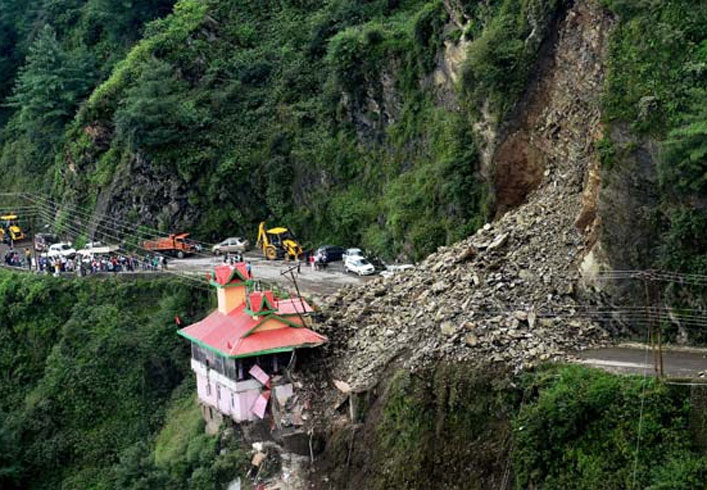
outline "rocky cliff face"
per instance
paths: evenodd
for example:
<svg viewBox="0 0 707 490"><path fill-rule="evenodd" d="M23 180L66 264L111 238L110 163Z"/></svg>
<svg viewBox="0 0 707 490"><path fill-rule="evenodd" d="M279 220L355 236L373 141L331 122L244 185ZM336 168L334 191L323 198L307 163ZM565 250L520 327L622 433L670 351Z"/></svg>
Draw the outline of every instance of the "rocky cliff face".
<svg viewBox="0 0 707 490"><path fill-rule="evenodd" d="M580 264L599 242L601 217L597 212L600 176L595 144L601 137L599 98L603 87L608 33L612 22L596 1L576 2L559 22L557 35L536 69L537 77L528 90L515 121L507 126L491 154L500 217L466 240L432 254L415 269L387 279L379 278L362 288L342 292L331 299L328 324L333 341L331 354L339 359L334 375L362 388L376 383L376 375L395 359L414 369L437 359L509 363L516 369L528 368L539 361L562 358L570 352L603 342L607 335L577 301L577 285L581 279Z"/></svg>

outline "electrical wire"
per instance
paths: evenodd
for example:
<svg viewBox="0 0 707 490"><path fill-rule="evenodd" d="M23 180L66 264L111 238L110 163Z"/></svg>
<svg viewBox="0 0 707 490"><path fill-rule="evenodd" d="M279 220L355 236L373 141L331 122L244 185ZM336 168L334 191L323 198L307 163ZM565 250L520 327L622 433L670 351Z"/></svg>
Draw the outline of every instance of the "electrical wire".
<svg viewBox="0 0 707 490"><path fill-rule="evenodd" d="M137 227L133 224L123 220L113 217L106 216L98 217L79 208L74 205L64 204L58 202L48 197L35 194L26 193L24 197L36 203L40 202L44 205L52 205L58 210L67 209L71 212L82 216L86 219L97 222L108 222L130 233L137 233L149 234L152 236L164 237L168 236L164 232L142 225ZM209 242L201 241L194 239L189 239L192 241L206 247L211 247L215 244Z"/></svg>
<svg viewBox="0 0 707 490"><path fill-rule="evenodd" d="M120 230L116 231L113 226L107 225L100 222L94 222L95 229L95 233L110 234L115 241L121 242L124 240L116 235L120 233ZM139 241L151 241L167 237L164 235L153 235L143 231L138 233L133 233ZM84 228L88 229L91 224L88 220L92 218L81 218L80 215L74 217L76 222L74 223L75 227ZM55 213L55 209L46 204L38 203L39 207L47 213L51 214ZM211 258L211 255L194 250L193 255L200 256L206 258ZM134 232L136 231L134 227L130 229Z"/></svg>
<svg viewBox="0 0 707 490"><path fill-rule="evenodd" d="M165 270L162 272L176 276L180 278L191 282L191 285L197 285L202 286L206 289L209 289L208 286L205 286L204 282L190 275L183 273L176 272L176 271ZM81 231L73 226L66 223L61 224L73 233L74 239L81 234ZM123 247L119 246L119 250L125 253L129 254L130 252ZM43 212L44 219L52 220L51 216L50 216ZM112 240L116 239L116 238L104 233L103 232L103 236L108 236ZM149 252L153 254L164 257L164 255L150 251ZM144 255L140 257L144 259Z"/></svg>

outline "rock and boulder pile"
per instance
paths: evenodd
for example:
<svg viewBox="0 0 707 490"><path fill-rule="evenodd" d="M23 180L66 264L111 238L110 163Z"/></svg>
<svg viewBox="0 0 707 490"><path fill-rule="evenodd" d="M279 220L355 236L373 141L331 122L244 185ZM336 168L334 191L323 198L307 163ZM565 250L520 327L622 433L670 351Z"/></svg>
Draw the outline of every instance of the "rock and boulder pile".
<svg viewBox="0 0 707 490"><path fill-rule="evenodd" d="M515 208L467 239L437 251L412 270L402 271L389 278L376 278L359 287L343 289L326 302L324 328L332 341L328 347L334 378L348 382L354 390L369 387L392 361L413 368L438 360L506 363L517 372L543 361L562 359L570 353L607 342L609 335L587 315L587 300L578 301L579 265L596 241L592 234L597 217L598 161L595 147L601 133L599 99L605 71L604 62L607 45L605 34L609 21L596 4L581 2L572 7L560 27L553 53L543 61L541 76L531 85L516 122L497 145L487 142L496 164L496 192L520 192L513 200ZM532 162L533 184L517 191L513 180L498 182L503 176L503 147L515 148L507 174L523 173Z"/></svg>
<svg viewBox="0 0 707 490"><path fill-rule="evenodd" d="M360 389L376 382L377 376L393 360L413 369L442 358L454 361L503 362L518 370L529 368L542 361L563 359L568 353L605 343L608 338L607 332L582 313L586 310L575 300L576 265L584 248L582 236L572 226L571 204L544 207L544 199L538 199L507 215L493 225L488 224L473 236L450 247L443 247L414 269L400 272L389 278L378 277L359 287L343 289L329 298L324 310L325 317L324 328L332 341L328 352L337 359L332 375Z"/></svg>

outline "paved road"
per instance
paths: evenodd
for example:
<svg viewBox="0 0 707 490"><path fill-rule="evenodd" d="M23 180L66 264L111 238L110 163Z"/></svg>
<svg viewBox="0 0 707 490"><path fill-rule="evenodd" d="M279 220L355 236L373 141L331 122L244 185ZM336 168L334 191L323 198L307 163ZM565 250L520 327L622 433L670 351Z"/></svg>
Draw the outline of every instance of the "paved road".
<svg viewBox="0 0 707 490"><path fill-rule="evenodd" d="M631 346L620 346L607 348L587 350L579 353L577 362L617 373L629 373L655 375L652 352L648 349ZM672 350L664 348L664 372L667 377L689 378L696 377L701 373L707 373L707 349Z"/></svg>
<svg viewBox="0 0 707 490"><path fill-rule="evenodd" d="M343 286L361 284L375 276L365 277L360 277L344 272L343 263L339 261L329 265L325 271L315 271L302 263L300 275L296 275L298 284L302 293L312 295L325 295L332 294ZM254 278L277 283L288 289L293 289L294 287L289 277L284 277L281 273L295 264L282 261L267 261L258 252L251 252L245 255L246 260L252 263ZM169 272L188 273L201 278L217 264L222 263L223 257L212 257L199 256L182 259L171 259L168 263ZM15 244L15 248L22 255L25 248L32 246L28 240ZM0 257L4 257L8 247L5 243L0 243ZM137 277L143 273L139 272L131 275L131 277ZM145 274L155 274L147 271Z"/></svg>
<svg viewBox="0 0 707 490"><path fill-rule="evenodd" d="M342 262L336 262L329 265L325 271L314 271L304 263L300 266L300 274L295 274L300 290L304 293L320 295L331 294L344 286L361 284L375 276L361 277L345 273ZM258 254L250 253L245 255L245 260L251 262L254 278L281 284L290 288L293 287L291 280L281 274L295 264L282 261L268 261ZM223 261L220 257L194 257L182 259L174 259L169 262L169 269L173 271L204 274Z"/></svg>

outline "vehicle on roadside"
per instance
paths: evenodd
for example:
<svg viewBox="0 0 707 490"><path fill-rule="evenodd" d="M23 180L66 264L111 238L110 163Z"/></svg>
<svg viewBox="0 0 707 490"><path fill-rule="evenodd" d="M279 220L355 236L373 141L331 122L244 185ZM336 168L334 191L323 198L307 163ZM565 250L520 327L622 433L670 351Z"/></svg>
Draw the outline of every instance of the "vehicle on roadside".
<svg viewBox="0 0 707 490"><path fill-rule="evenodd" d="M384 270L380 272L380 275L386 278L392 277L394 275L399 272L406 270L414 269L416 267L412 264L401 264L399 265L386 265Z"/></svg>
<svg viewBox="0 0 707 490"><path fill-rule="evenodd" d="M366 257L362 250L359 248L350 248L345 250L342 256L342 260L346 261L347 260L355 257L365 259Z"/></svg>
<svg viewBox="0 0 707 490"><path fill-rule="evenodd" d="M214 255L219 255L227 253L244 252L248 250L249 246L249 241L241 237L230 237L213 246L212 251Z"/></svg>
<svg viewBox="0 0 707 490"><path fill-rule="evenodd" d="M360 276L375 274L375 268L373 264L365 258L354 256L348 258L344 263L344 268L347 273L349 272L354 273Z"/></svg>
<svg viewBox="0 0 707 490"><path fill-rule="evenodd" d="M0 217L0 236L2 237L2 241L9 243L13 241L19 241L24 240L26 236L18 224L18 216L14 214L10 214L1 216Z"/></svg>
<svg viewBox="0 0 707 490"><path fill-rule="evenodd" d="M51 259L58 258L62 258L71 259L75 257L77 253L70 243L61 242L50 245L46 256Z"/></svg>
<svg viewBox="0 0 707 490"><path fill-rule="evenodd" d="M304 256L303 249L294 234L290 229L283 227L276 227L268 229L265 222L261 222L258 227L257 246L262 252L264 257L269 260L284 259L301 260Z"/></svg>
<svg viewBox="0 0 707 490"><path fill-rule="evenodd" d="M316 250L314 254L318 261L322 263L328 263L342 260L345 251L342 247L330 245L325 245L320 247Z"/></svg>
<svg viewBox="0 0 707 490"><path fill-rule="evenodd" d="M34 249L38 252L42 253L48 251L49 247L53 244L58 242L59 240L57 236L50 233L39 233L34 236Z"/></svg>
<svg viewBox="0 0 707 490"><path fill-rule="evenodd" d="M75 253L80 256L83 262L90 262L94 257L104 255L109 255L114 253L120 250L120 247L117 245L104 245L100 242L88 242L84 247Z"/></svg>
<svg viewBox="0 0 707 490"><path fill-rule="evenodd" d="M182 233L180 234L170 234L169 236L143 242L143 248L151 252L156 252L161 254L172 255L180 259L192 254L201 252L201 246L188 239L189 233Z"/></svg>

